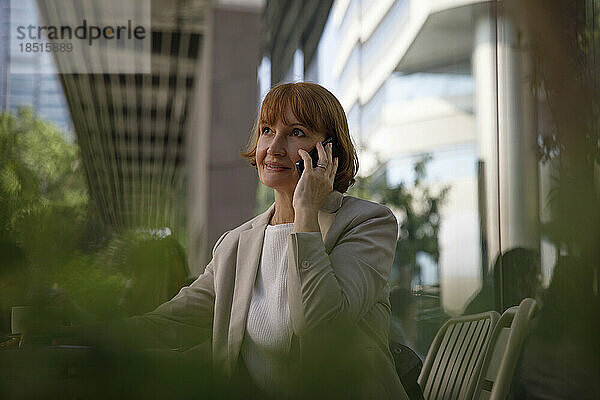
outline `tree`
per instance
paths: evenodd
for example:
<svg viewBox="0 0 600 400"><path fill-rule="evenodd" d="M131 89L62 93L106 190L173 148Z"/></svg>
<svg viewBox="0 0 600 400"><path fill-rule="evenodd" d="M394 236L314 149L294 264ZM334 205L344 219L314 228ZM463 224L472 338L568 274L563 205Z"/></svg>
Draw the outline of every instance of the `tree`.
<svg viewBox="0 0 600 400"><path fill-rule="evenodd" d="M361 197L374 200L389 206L399 218L399 235L395 252L394 267L399 271L406 271L406 273L401 273L403 280L397 283L409 289L413 278L417 278L421 285L421 266L417 260L418 253L422 252L430 255L435 262L439 264L439 242L438 238L441 221L440 209L443 204L450 189L449 185L445 186L436 191L426 183L426 168L432 157L426 153L414 164L414 182L410 185L403 181L394 186L388 186L383 174L375 174L368 177L359 179L353 193Z"/></svg>
<svg viewBox="0 0 600 400"><path fill-rule="evenodd" d="M21 108L15 117L7 113L0 114L0 216L0 228L7 234L15 233L20 220L29 215L54 206L63 206L83 211L88 201L87 191L80 165L77 146L66 141L60 132L55 126L36 117L30 108Z"/></svg>
<svg viewBox="0 0 600 400"><path fill-rule="evenodd" d="M50 273L64 263L70 254L92 242L90 232L102 232L95 210L88 201L88 193L77 144L68 142L54 125L35 116L30 108L20 108L15 116L8 113L0 113L0 232L4 241L16 243L25 253L28 265L42 273Z"/></svg>
<svg viewBox="0 0 600 400"><path fill-rule="evenodd" d="M543 206L550 211L551 219L542 226L542 232L560 249L566 250L569 255L580 255L596 266L600 261L600 251L597 242L600 235L600 193L599 187L600 155L600 120L599 71L597 56L600 52L600 17L597 11L600 5L597 0L529 0L522 2L513 1L506 3L530 38L535 68L535 78L532 90L538 97L551 124L542 125L538 138L538 146L540 161L551 165L554 189ZM544 11L544 18L539 17L539 10Z"/></svg>

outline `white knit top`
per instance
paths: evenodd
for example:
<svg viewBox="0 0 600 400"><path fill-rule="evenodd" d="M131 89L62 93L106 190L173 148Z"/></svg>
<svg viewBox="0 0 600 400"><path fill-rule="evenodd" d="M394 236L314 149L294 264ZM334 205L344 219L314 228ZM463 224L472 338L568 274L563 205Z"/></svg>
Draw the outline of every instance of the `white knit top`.
<svg viewBox="0 0 600 400"><path fill-rule="evenodd" d="M242 345L241 354L251 377L257 386L267 394L281 398L286 397L289 393L292 375L289 366L288 359L290 350L292 335L287 289L287 261L288 239L293 229L293 223L274 225L267 225L265 233L260 264L257 273L248 314L245 337Z"/></svg>

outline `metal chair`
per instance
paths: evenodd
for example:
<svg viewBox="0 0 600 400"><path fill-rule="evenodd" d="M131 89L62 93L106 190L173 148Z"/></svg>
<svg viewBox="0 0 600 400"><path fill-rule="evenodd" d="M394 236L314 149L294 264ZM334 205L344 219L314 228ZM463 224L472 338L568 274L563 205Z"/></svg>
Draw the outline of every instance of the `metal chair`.
<svg viewBox="0 0 600 400"><path fill-rule="evenodd" d="M423 392L424 400L448 399L455 400L471 400L474 393L488 343L499 316L496 311L458 317L448 320L439 330L430 347L418 380Z"/></svg>
<svg viewBox="0 0 600 400"><path fill-rule="evenodd" d="M535 299L526 298L521 301L519 306L511 307L504 312L496 325L492 334L490 343L486 352L480 374L478 378L473 400L502 400L506 399L524 340L529 329L530 323L537 311L537 305Z"/></svg>

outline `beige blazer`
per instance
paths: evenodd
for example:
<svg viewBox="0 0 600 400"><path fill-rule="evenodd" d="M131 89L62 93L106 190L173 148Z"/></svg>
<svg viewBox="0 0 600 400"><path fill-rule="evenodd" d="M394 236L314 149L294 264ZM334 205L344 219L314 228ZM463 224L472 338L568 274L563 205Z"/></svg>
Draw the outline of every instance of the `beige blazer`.
<svg viewBox="0 0 600 400"><path fill-rule="evenodd" d="M329 323L334 322L349 324L360 339L354 344L355 350L365 353L367 365L360 369L364 384L360 392L362 398L402 400L408 398L396 374L388 343L390 310L388 282L390 275L397 237L397 220L387 207L333 191L327 198L318 215L321 232L290 234L288 255L288 295L291 323L300 355L307 338ZM212 338L212 356L215 367L229 376L233 374L240 357L240 350L244 337L250 301L261 254L265 229L274 208L273 204L267 211L221 236L214 247L211 260L203 273L189 286L184 288L171 300L150 313L131 319L143 329L152 332L162 345L172 347L190 347Z"/></svg>

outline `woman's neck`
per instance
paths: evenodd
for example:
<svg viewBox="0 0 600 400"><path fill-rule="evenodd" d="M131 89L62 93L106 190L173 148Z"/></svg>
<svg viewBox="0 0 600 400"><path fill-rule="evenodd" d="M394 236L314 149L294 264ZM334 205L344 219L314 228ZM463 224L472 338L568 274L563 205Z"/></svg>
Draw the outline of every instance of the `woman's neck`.
<svg viewBox="0 0 600 400"><path fill-rule="evenodd" d="M272 215L269 223L272 225L287 223L293 223L295 219L295 214L293 206L293 192L291 195L287 193L275 190L275 209Z"/></svg>

